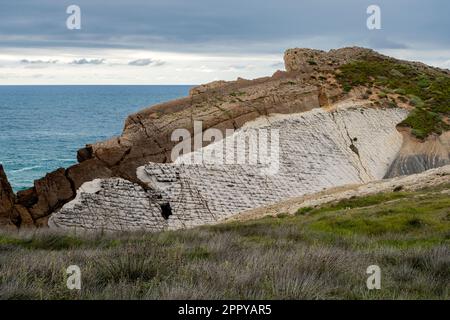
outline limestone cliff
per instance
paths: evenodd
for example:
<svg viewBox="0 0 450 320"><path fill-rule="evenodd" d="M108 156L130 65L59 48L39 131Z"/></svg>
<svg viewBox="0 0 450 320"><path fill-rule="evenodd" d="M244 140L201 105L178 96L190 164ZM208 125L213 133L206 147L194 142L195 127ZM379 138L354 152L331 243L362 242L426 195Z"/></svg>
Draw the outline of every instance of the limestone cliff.
<svg viewBox="0 0 450 320"><path fill-rule="evenodd" d="M407 111L397 108L367 108L351 101L329 110L317 109L297 114L264 116L248 123L233 135L190 154L183 155L171 164L150 163L138 169L138 177L147 187L121 179L100 179L84 184L75 200L69 203L51 217L49 223L51 227L64 229L139 230L154 231L184 228L216 222L250 209L277 202L281 200L315 192L338 185L359 184L381 179L401 146L401 135L395 130L395 125L406 117ZM273 174L265 171L267 163L226 164L216 155L236 154L247 140L250 148L245 148L245 160L251 157L250 138L261 129L275 130L279 135L279 150L276 170ZM190 162L197 152L201 156L202 164Z"/></svg>
<svg viewBox="0 0 450 320"><path fill-rule="evenodd" d="M150 187L139 179L135 173L138 168L149 163L170 163L170 153L175 143L170 138L174 129L185 128L192 133L194 121L203 121L203 129L216 128L222 131L241 128L250 121L273 114L296 114L318 108L326 108L340 101L351 99L362 101L369 107L392 108L393 104L408 111L413 108L397 94L389 94L381 97L381 88L375 87L370 91L362 85L346 90L338 80L340 68L349 62L371 59L384 60L393 60L368 49L360 48L344 48L327 52L307 49L291 49L286 51L285 56L286 71L278 71L270 77L266 77L253 80L219 81L193 88L188 97L153 106L131 115L126 119L123 134L106 141L91 144L79 150L77 156L79 163L66 169L61 168L36 181L33 188L19 192L15 198L15 206L26 219L18 219L13 222L17 225L23 224L46 225L50 214L61 209L65 204L75 198L78 189L86 182L114 177L126 184L136 185L146 192ZM411 65L418 70L427 70L431 68L420 64L394 60L398 63ZM448 163L448 158L441 161L431 163L423 168ZM389 175L403 174L393 165ZM449 75L447 71L432 70L436 73ZM351 145L355 155L356 142Z"/></svg>

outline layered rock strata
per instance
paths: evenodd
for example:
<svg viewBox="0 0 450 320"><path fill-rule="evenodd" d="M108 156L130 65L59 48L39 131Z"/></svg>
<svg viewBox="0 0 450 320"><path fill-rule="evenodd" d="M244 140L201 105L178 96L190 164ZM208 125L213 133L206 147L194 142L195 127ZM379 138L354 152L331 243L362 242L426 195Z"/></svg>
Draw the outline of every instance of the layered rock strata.
<svg viewBox="0 0 450 320"><path fill-rule="evenodd" d="M49 224L53 228L71 229L134 230L154 231L184 228L216 222L249 209L277 202L284 199L315 192L338 185L362 183L383 178L401 146L402 140L394 126L407 116L407 111L397 108L384 109L367 108L350 103L331 110L317 109L297 114L263 116L249 123L232 135L190 154L181 156L173 164L151 163L137 169L140 184L120 179L98 179L83 185L75 200L67 204L50 218ZM248 161L257 150L250 147L257 142L250 140L261 132L269 132L268 136L277 131L279 145L276 149L269 138L270 152L276 150L276 158L271 157L269 161ZM246 163L227 164L220 155L236 154L244 148ZM191 159L203 159L200 164L193 164Z"/></svg>
<svg viewBox="0 0 450 320"><path fill-rule="evenodd" d="M410 134L409 129L405 128L401 128L400 131L403 137L403 143L400 152L386 174L385 178L390 178L398 176L408 175L422 172L434 168L444 166L450 164L450 132L445 132L441 135L431 135L423 141L415 138Z"/></svg>
<svg viewBox="0 0 450 320"><path fill-rule="evenodd" d="M316 193L288 199L275 204L249 210L238 215L232 217L227 221L232 221L239 220L239 221L256 219L266 216L276 216L280 214L295 214L300 208L309 207L318 207L328 203L334 203L346 199L361 197L382 193L415 191L425 188L431 188L443 185L450 185L450 164L442 167L432 169L416 174L374 181L361 185L350 185L329 189ZM440 192L450 195L450 189L448 188Z"/></svg>

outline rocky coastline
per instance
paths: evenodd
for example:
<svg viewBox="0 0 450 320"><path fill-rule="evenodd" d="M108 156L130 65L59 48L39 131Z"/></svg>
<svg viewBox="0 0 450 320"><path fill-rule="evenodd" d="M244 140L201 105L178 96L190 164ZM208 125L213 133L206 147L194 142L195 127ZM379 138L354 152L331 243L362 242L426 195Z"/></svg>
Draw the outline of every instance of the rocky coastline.
<svg viewBox="0 0 450 320"><path fill-rule="evenodd" d="M387 125L398 138L395 150L389 153L389 163L381 163L387 168L369 173L370 179L342 181L338 183L365 183L373 180L417 173L450 164L450 131L429 134L426 138L420 139L414 136L413 128L400 124L414 107L411 101L395 90L385 91L383 85L370 85L360 84L347 89L339 79L342 67L357 61L377 61L395 63L400 69L405 66L419 73L425 73L431 77L450 78L450 72L418 63L396 60L369 49L355 47L334 50L327 52L309 49L290 49L285 52L285 71L278 71L271 76L252 80L220 81L193 88L188 97L153 106L131 115L126 119L123 132L120 136L88 145L80 149L77 154L78 164L67 168L61 168L34 182L34 187L14 194L7 180L6 174L0 165L0 224L10 228L33 227L46 227L52 214L62 210L78 196L77 192L84 184L97 180L117 179L145 193L152 193L154 188L139 178L136 172L140 167L161 164L169 165L171 152L176 143L171 140L171 133L179 127L194 133L194 121L202 121L204 130L216 128L225 134L227 129L239 130L252 121L277 114L286 115L299 115L317 110L332 114L338 105L348 102L354 106L362 105L369 110L401 110L405 116L391 118L393 123L379 123L380 127ZM358 144L364 149L362 142L346 142L344 150L355 158L359 152L370 161L370 153L365 150L355 152ZM309 151L305 153L297 153L297 157L307 156ZM376 138L377 131L366 133ZM320 187L334 187L333 183L322 186L319 182ZM443 120L448 122L448 108ZM386 146L393 141L379 141ZM235 215L239 210L231 211ZM159 204L157 210L162 210ZM251 209L246 207L241 210Z"/></svg>

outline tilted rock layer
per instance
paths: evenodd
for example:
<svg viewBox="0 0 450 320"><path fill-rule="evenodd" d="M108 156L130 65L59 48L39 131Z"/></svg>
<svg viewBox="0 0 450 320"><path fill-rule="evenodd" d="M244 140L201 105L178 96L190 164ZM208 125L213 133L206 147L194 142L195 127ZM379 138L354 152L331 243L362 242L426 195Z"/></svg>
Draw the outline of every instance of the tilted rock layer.
<svg viewBox="0 0 450 320"><path fill-rule="evenodd" d="M348 185L325 190L320 192L292 198L275 204L249 210L238 215L231 217L228 221L240 220L239 221L255 219L267 216L276 216L280 214L296 214L300 208L310 207L319 207L328 203L334 203L341 200L367 196L382 193L412 191L444 185L450 185L450 164L442 167L432 169L416 174L374 181L361 185ZM450 188L443 191L450 196Z"/></svg>
<svg viewBox="0 0 450 320"><path fill-rule="evenodd" d="M385 177L386 178L390 178L398 176L407 175L418 173L434 168L440 167L450 163L450 132L445 132L441 135L432 135L428 137L423 141L414 138L406 128L401 128L401 132L403 137L403 145L397 157L389 169Z"/></svg>
<svg viewBox="0 0 450 320"><path fill-rule="evenodd" d="M50 226L54 228L73 228L115 230L145 230L154 231L183 228L216 222L249 209L277 202L284 199L314 192L338 185L364 183L382 178L401 147L402 139L394 126L407 116L407 111L398 108L384 109L366 108L350 103L331 110L317 109L306 112L286 115L274 115L258 118L230 136L193 153L182 156L171 164L151 163L137 170L139 179L147 186L146 190L137 184L121 179L95 180L84 185L75 200L67 204L50 218ZM274 129L279 135L279 154L271 161L278 161L274 171L267 170L273 163L224 164L217 155L225 152L236 154L243 144L235 141L250 141L251 134L265 129L269 132ZM203 159L203 164L193 164L189 161L196 157L195 153L200 154ZM250 147L245 149L246 159L250 159ZM234 149L226 149L229 142Z"/></svg>

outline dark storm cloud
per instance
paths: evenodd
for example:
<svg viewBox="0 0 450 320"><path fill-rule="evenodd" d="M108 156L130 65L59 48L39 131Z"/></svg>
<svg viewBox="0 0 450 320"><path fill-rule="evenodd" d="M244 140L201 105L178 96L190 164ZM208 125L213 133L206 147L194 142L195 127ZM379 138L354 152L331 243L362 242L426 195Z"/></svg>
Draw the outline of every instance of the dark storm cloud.
<svg viewBox="0 0 450 320"><path fill-rule="evenodd" d="M450 38L448 32L450 28L450 1L426 0L342 0L338 1L332 0L193 0L136 0L118 1L100 0L96 1L86 0L55 1L51 0L18 0L10 1L2 0L0 7L0 47L52 47L56 46L138 48L186 52L191 51L211 52L218 49L222 52L232 51L237 52L278 52L286 46L308 44L311 38L320 47L327 48L331 46L356 44L367 45L377 48L406 48L411 43L426 43L438 47L450 47ZM370 31L366 28L366 6L376 3L382 9L382 30ZM82 30L68 30L65 25L67 16L66 9L71 4L80 5L82 13ZM379 36L373 36L377 31Z"/></svg>

